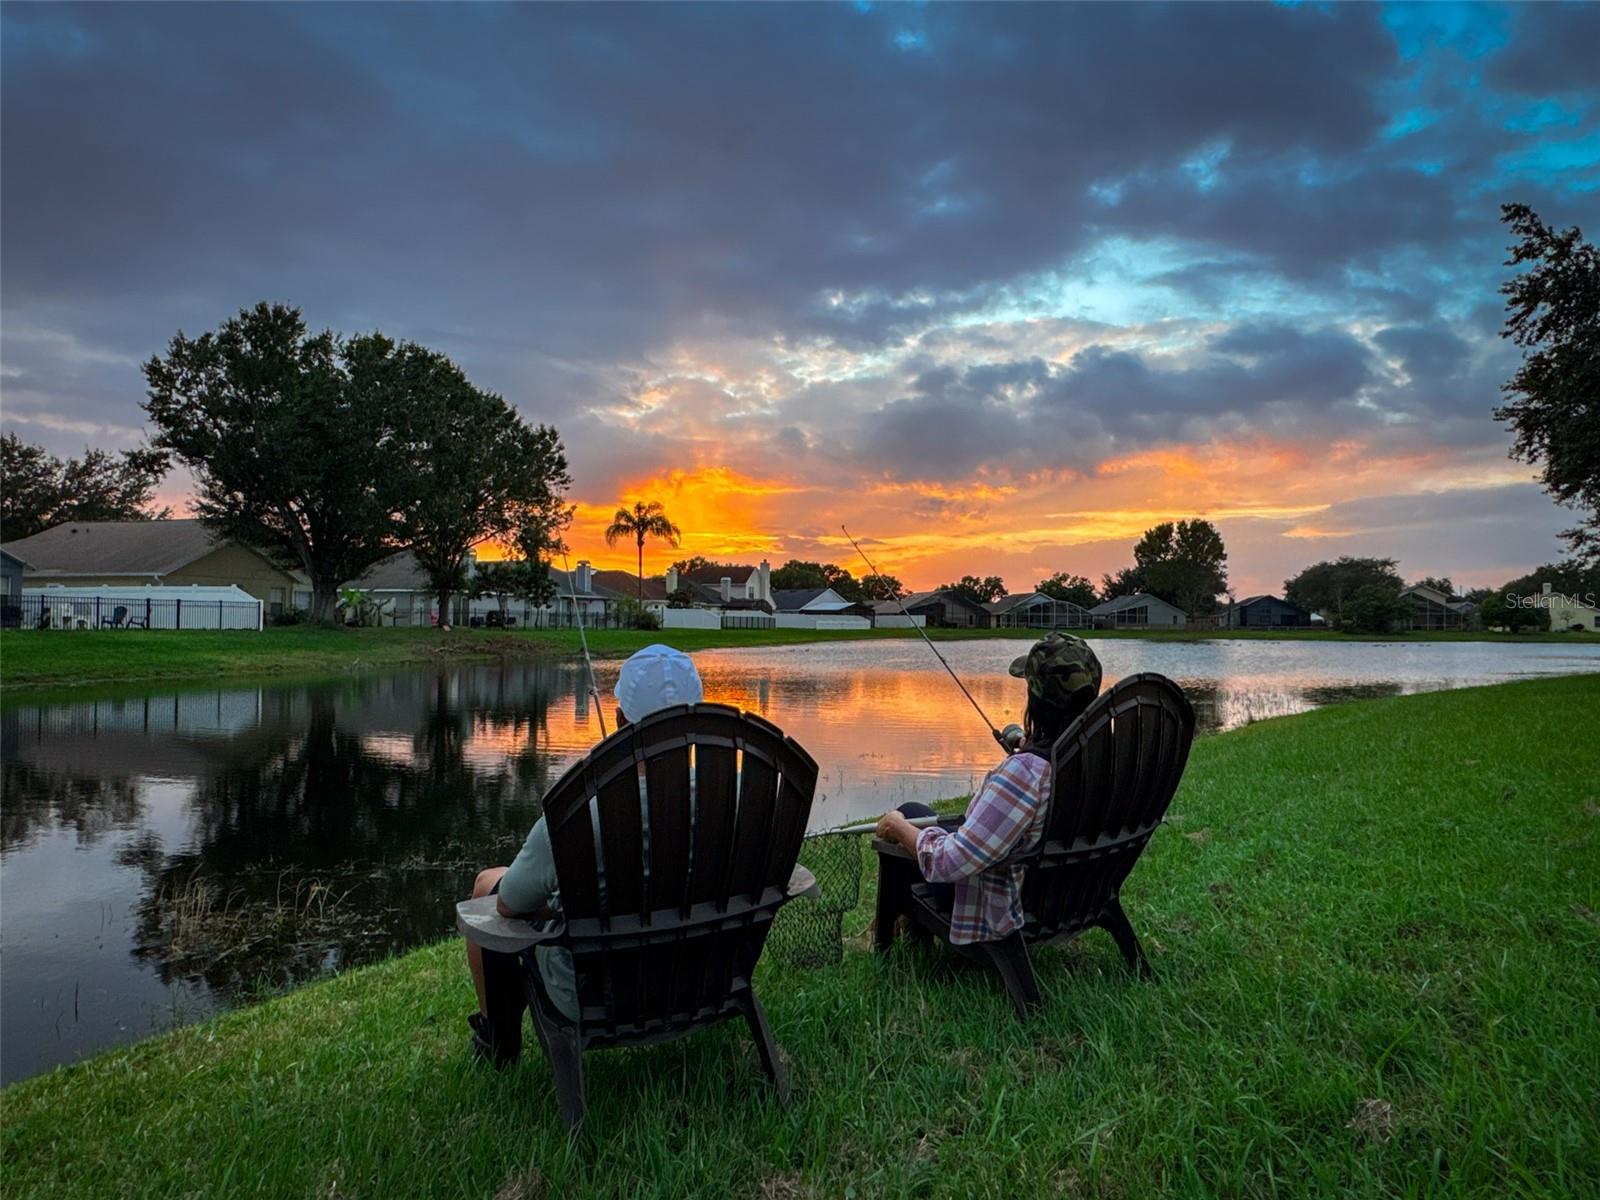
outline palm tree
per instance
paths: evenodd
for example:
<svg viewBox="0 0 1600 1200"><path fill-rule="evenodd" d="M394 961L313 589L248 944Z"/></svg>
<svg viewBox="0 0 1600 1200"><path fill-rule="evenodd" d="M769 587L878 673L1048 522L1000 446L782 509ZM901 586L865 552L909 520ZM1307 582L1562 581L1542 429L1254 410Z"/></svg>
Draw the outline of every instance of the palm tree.
<svg viewBox="0 0 1600 1200"><path fill-rule="evenodd" d="M639 572L638 576L639 598L642 602L642 552L647 537L663 538L676 547L682 534L667 516L661 503L657 501L637 501L631 510L619 506L604 535L608 546L614 545L618 540L631 537L637 544Z"/></svg>

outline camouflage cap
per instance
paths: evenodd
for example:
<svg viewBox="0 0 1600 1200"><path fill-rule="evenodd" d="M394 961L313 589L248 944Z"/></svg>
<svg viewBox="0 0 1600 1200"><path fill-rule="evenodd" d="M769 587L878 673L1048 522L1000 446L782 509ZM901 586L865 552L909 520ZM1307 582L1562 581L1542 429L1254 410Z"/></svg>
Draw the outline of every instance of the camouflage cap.
<svg viewBox="0 0 1600 1200"><path fill-rule="evenodd" d="M1028 653L1014 660L1009 669L1012 676L1026 679L1030 695L1058 705L1065 705L1075 692L1087 687L1098 693L1102 679L1101 663L1087 642L1075 636L1054 632L1035 643Z"/></svg>

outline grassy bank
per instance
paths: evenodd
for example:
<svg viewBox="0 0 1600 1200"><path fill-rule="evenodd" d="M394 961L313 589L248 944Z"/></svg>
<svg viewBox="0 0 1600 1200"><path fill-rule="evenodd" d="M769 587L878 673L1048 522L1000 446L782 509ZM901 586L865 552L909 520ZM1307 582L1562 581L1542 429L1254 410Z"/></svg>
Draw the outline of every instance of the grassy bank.
<svg viewBox="0 0 1600 1200"><path fill-rule="evenodd" d="M553 1111L550 1073L535 1048L503 1078L468 1061L462 1019L473 1003L454 940L11 1088L2 1095L7 1195L497 1196L940 1196L1351 1195L1574 1196L1600 1193L1600 742L1593 737L1600 675L1340 705L1201 741L1172 814L1123 893L1160 974L1153 984L1130 979L1103 933L1038 957L1049 1004L1030 1026L1017 1025L998 984L930 949L903 947L880 959L852 944L841 966L805 973L764 961L759 986L797 1087L789 1110L770 1101L746 1037L731 1027L660 1048L588 1055L591 1113L584 1138L569 1146ZM870 886L846 931L864 931Z"/></svg>
<svg viewBox="0 0 1600 1200"><path fill-rule="evenodd" d="M7 689L67 686L91 683L229 678L314 677L364 669L576 654L579 646L576 630L516 631L405 629L343 629L297 626L255 632L97 631L75 632L8 631L0 635L0 685ZM845 632L779 629L743 630L594 631L588 637L596 656L622 657L656 640L687 650L917 636L913 631L889 629ZM1184 631L1180 632L1084 631L1090 638L1142 638L1175 641L1279 638L1331 641L1557 641L1572 644L1600 641L1597 633L1520 635L1444 633L1420 633L1381 638L1348 636L1324 631ZM931 630L936 640L1028 637L1028 630Z"/></svg>

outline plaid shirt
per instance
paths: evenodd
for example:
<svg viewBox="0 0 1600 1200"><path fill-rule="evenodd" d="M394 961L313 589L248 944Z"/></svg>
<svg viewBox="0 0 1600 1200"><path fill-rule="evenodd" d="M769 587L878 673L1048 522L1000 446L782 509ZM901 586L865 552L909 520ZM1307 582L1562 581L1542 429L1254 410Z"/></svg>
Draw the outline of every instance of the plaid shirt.
<svg viewBox="0 0 1600 1200"><path fill-rule="evenodd" d="M990 771L971 803L959 828L952 832L935 826L921 830L916 842L917 862L926 881L955 884L949 939L956 944L1000 940L1020 928L1025 920L1020 895L1026 868L1020 865L998 865L1015 851L1031 849L1042 836L1050 776L1050 761L1030 752L1012 755Z"/></svg>

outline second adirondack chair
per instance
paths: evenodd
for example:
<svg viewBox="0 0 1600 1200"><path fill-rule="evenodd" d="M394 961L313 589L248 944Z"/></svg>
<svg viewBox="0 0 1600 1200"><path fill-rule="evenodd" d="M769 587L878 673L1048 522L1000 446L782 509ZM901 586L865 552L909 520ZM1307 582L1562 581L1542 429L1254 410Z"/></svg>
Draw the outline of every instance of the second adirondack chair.
<svg viewBox="0 0 1600 1200"><path fill-rule="evenodd" d="M1164 816L1183 775L1195 729L1194 710L1178 685L1160 674L1144 673L1124 678L1103 694L1062 734L1053 747L1050 798L1039 844L1012 857L1027 867L1022 894L1025 918L1024 928L1005 939L955 948L993 967L1002 978L1020 1016L1026 1016L1042 1002L1028 947L1061 943L1094 926L1109 931L1130 968L1144 975L1152 971L1119 896L1121 887ZM880 884L876 931L876 948L885 949L892 941L897 917L908 916L921 928L948 942L949 917L900 845L874 839L882 877L898 872L912 879L909 888ZM897 911L890 897L910 896L906 912Z"/></svg>

